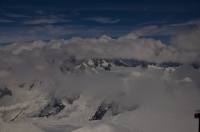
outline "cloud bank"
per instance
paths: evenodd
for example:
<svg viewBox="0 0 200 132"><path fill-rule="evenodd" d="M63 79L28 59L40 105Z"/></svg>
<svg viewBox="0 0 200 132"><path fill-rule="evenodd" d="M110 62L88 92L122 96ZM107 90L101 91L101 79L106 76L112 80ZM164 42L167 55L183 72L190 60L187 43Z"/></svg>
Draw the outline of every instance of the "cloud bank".
<svg viewBox="0 0 200 132"><path fill-rule="evenodd" d="M46 41L42 41L43 35L48 32L48 37L49 39L58 34L63 36L66 35L75 34L78 32L83 34L91 31L79 30L75 31L74 27L69 27L63 28L61 27L47 26L43 29L37 26L35 30L29 30L28 35L25 34L28 32L20 33L22 39L31 39L27 37L32 37L33 41L39 35L41 36L40 40L35 41L31 42L18 42L5 46L0 46L0 63L3 64L2 68L6 68L14 66L16 64L24 62L24 60L28 60L35 64L39 63L43 64L47 60L51 60L55 58L63 57L64 54L76 56L77 59L96 58L117 59L134 59L158 63L167 62L192 63L200 63L200 25L193 26L192 28L188 28L182 29L181 26L176 26L177 28L173 26L167 25L169 26L158 27L160 26L150 26L138 29L133 31L129 34L115 38L115 39L108 36L104 35L98 38L88 38L74 37L70 39L53 39L48 42ZM165 35L172 35L168 44L166 44L157 39L149 38L144 36L149 34L149 36L158 34ZM11 38L3 37L1 39L13 39ZM32 62L32 60L39 60L41 61ZM2 77L8 74L7 73L3 73ZM93 30L90 32L94 34ZM39 67L42 68L41 64Z"/></svg>
<svg viewBox="0 0 200 132"><path fill-rule="evenodd" d="M24 59L24 56L31 55L30 57L43 56L47 56L52 59L51 56L56 53L57 56L61 56L62 53L65 53L69 55L74 55L77 59L94 58L119 59L134 59L147 61L160 63L163 62L169 62L169 61L173 62L188 63L199 62L200 58L200 50L199 41L200 31L198 27L185 34L182 34L175 36L171 39L171 44L167 45L163 44L160 40L156 40L151 38L139 38L136 34L132 33L115 39L104 35L98 38L84 38L76 37L66 40L63 39L59 40L52 40L48 42L42 41L41 40L27 43L14 43L10 45L4 47L0 47L1 55L1 63L8 61L12 58L18 58L19 60ZM11 62L14 63L13 59Z"/></svg>

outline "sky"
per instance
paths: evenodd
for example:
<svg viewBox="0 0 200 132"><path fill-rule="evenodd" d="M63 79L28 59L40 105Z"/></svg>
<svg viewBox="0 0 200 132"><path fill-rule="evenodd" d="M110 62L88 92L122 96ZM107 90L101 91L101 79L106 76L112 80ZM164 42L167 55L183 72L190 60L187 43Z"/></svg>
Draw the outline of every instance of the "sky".
<svg viewBox="0 0 200 132"><path fill-rule="evenodd" d="M167 49L174 49L182 54L172 60L166 58L165 61L176 61L180 60L180 56L184 59L188 53L188 58L192 57L194 62L199 60L200 56L199 52L200 30L200 1L196 0L191 0L171 1L173 0L164 1L152 0L154 1L140 0L135 1L131 0L100 0L47 0L33 0L0 0L0 47L15 43L23 43L23 44L37 41L41 41L49 43L52 40L60 40L62 39L71 41L72 38L77 37L83 38L84 43L93 43L93 41L88 39L97 39L103 36L109 38L109 48L113 48L112 44L117 39L121 45L127 42L122 42L118 39L124 36L132 36L132 38L137 38L133 45L137 42L140 46L139 50L144 48L140 44L145 42L145 45L151 45L148 39L153 39L155 45L160 42L162 48L168 45ZM128 46L127 49L115 57L116 58L121 56L125 58L132 58L155 61L155 59L143 57L138 57L123 54L127 52ZM93 44L84 44L89 46L89 51L95 52L100 49L94 49ZM154 46L153 49L156 49L154 57L158 54L157 52L158 46ZM146 52L146 50L142 51L137 50L134 47L133 51L140 52ZM109 56L118 51L119 50L114 50L115 52L110 52ZM185 60L181 59L182 62L190 62ZM76 43L73 48L77 48ZM103 55L98 52L95 54ZM80 49L83 51L86 49ZM171 58L174 58L172 54Z"/></svg>

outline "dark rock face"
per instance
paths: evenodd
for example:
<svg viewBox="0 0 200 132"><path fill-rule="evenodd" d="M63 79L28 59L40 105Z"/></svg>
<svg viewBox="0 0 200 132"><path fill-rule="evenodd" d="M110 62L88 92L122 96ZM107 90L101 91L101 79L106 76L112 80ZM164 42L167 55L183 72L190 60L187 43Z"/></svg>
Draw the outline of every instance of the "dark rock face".
<svg viewBox="0 0 200 132"><path fill-rule="evenodd" d="M93 62L94 62L94 66L97 67L99 66L99 61L98 63L99 60L98 59L94 59Z"/></svg>
<svg viewBox="0 0 200 132"><path fill-rule="evenodd" d="M112 69L109 67L112 67L109 61L105 59L104 60L100 60L100 67L102 67L106 70L110 71Z"/></svg>
<svg viewBox="0 0 200 132"><path fill-rule="evenodd" d="M118 60L111 60L111 61L114 65L119 66L129 67L129 65L128 65L122 61Z"/></svg>
<svg viewBox="0 0 200 132"><path fill-rule="evenodd" d="M31 85L30 86L29 91L33 88L34 84L34 83Z"/></svg>
<svg viewBox="0 0 200 132"><path fill-rule="evenodd" d="M120 104L119 104L114 101L110 102L112 103L106 104L108 103L103 103L100 105L95 113L95 115L89 120L101 120L108 110L110 110L112 112L112 116L114 116L120 114L125 107L120 106Z"/></svg>
<svg viewBox="0 0 200 132"><path fill-rule="evenodd" d="M110 66L106 67L102 67L106 70L109 71L111 70L110 67Z"/></svg>
<svg viewBox="0 0 200 132"><path fill-rule="evenodd" d="M105 114L108 110L108 105L104 103L100 105L95 113L95 114L90 120L89 118L90 122L92 120L101 120Z"/></svg>
<svg viewBox="0 0 200 132"><path fill-rule="evenodd" d="M6 87L4 88L0 88L0 99L7 95L8 96L12 96L12 91Z"/></svg>
<svg viewBox="0 0 200 132"><path fill-rule="evenodd" d="M86 67L82 64L81 63L80 69L81 71L85 71Z"/></svg>
<svg viewBox="0 0 200 132"><path fill-rule="evenodd" d="M141 68L144 69L148 69L148 63L144 62L141 64Z"/></svg>
<svg viewBox="0 0 200 132"><path fill-rule="evenodd" d="M111 65L109 61L105 59L88 59L90 60L86 60L84 63L84 64L81 65L80 68L83 72L85 69L85 64L87 67L94 68L95 68L99 66L105 69L106 70L110 71L111 70L110 66L111 68Z"/></svg>
<svg viewBox="0 0 200 132"><path fill-rule="evenodd" d="M119 114L125 109L124 102L125 97L125 93L121 92L123 93L120 93L115 96L113 97L115 98L112 98L104 99L98 108L94 115L90 120L101 120L108 110L110 110L112 114L112 116L118 115Z"/></svg>
<svg viewBox="0 0 200 132"><path fill-rule="evenodd" d="M24 110L24 107L20 112L20 113L15 116L16 117L11 120L12 121L13 121L19 117L20 115Z"/></svg>
<svg viewBox="0 0 200 132"><path fill-rule="evenodd" d="M117 66L131 67L136 67L142 64L143 62L144 61L140 61L132 59L124 59L120 60L108 60Z"/></svg>
<svg viewBox="0 0 200 132"><path fill-rule="evenodd" d="M47 106L45 106L45 107L41 112L39 116L40 117L44 117L44 116L48 117L48 116L57 114L58 113L63 109L64 109L65 105L62 103L61 99L53 98L52 98L50 102L49 102Z"/></svg>
<svg viewBox="0 0 200 132"><path fill-rule="evenodd" d="M71 56L68 57L70 58L61 58L60 62L61 60L60 69L63 74L64 72L64 74L74 70L75 66L79 64L80 62L76 60L75 56L71 55Z"/></svg>

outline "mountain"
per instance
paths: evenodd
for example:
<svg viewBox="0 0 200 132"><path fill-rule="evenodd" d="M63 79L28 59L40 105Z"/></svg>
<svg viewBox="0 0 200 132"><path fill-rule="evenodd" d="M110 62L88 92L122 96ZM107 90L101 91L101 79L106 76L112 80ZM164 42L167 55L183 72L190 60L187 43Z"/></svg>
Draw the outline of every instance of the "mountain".
<svg viewBox="0 0 200 132"><path fill-rule="evenodd" d="M127 60L88 59L84 60L76 60L74 56L67 58L54 58L49 61L44 63L45 67L34 71L29 77L29 74L16 74L19 67L12 67L9 71L10 77L5 78L0 90L0 121L1 119L0 131L10 130L10 127L22 126L21 130L28 130L22 125L26 125L35 131L44 131L48 132L57 131L73 131L77 132L86 131L133 131L137 132L142 131L160 131L164 132L171 131L180 131L187 132L188 130L195 131L197 128L197 120L194 119L193 115L199 107L200 82L199 84L200 71L189 64L183 64L177 67L163 66L156 64L154 65L148 62L137 62L137 66L130 65Z"/></svg>
<svg viewBox="0 0 200 132"><path fill-rule="evenodd" d="M88 59L84 61L84 62L77 66L77 68L79 68L83 71L84 71L88 68L94 69L98 67L101 67L106 70L110 71L111 69L111 65L109 61L105 59Z"/></svg>

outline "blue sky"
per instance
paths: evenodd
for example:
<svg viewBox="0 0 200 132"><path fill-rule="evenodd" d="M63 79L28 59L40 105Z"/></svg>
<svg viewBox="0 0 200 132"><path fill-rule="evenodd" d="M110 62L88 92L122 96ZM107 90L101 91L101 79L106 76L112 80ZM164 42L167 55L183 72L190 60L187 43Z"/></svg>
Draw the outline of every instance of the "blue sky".
<svg viewBox="0 0 200 132"><path fill-rule="evenodd" d="M3 45L15 42L26 42L38 40L64 39L68 39L74 37L81 37L85 38L90 37L98 37L105 35L115 38L128 34L132 32L141 37L159 39L167 45L171 36L188 31L194 28L199 24L200 16L200 1L196 0L168 1L155 1L142 0L138 1L128 0L119 1L115 0L100 0L102 1L94 0L33 0L0 0L0 44Z"/></svg>

